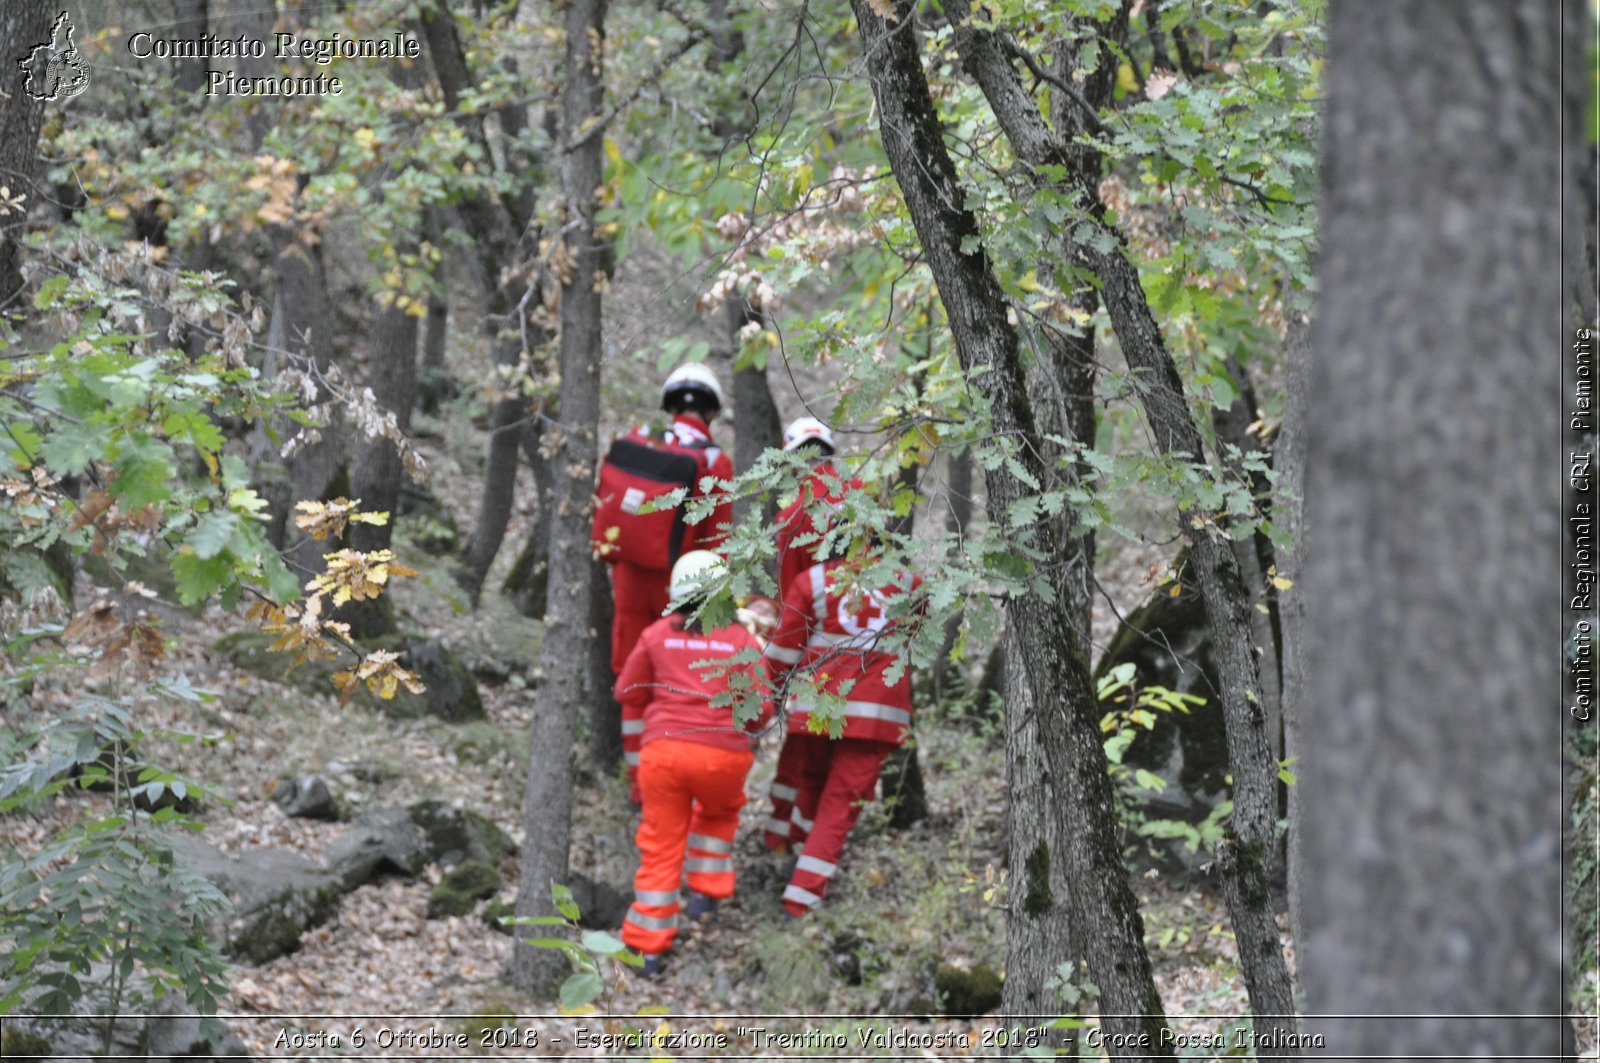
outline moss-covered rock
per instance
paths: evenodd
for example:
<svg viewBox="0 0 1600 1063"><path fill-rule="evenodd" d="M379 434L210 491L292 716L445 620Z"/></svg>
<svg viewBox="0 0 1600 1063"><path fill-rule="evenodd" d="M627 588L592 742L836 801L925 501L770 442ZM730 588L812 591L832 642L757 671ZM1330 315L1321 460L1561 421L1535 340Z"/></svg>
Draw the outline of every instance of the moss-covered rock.
<svg viewBox="0 0 1600 1063"><path fill-rule="evenodd" d="M490 900L484 907L481 914L483 921L494 931L502 934L511 935L517 933L516 928L505 924L502 920L515 915L515 905L510 902L499 900Z"/></svg>
<svg viewBox="0 0 1600 1063"><path fill-rule="evenodd" d="M461 1019L456 1028L467 1036L473 1045L483 1044L498 1030L504 1027L516 1027L517 1014L511 1007L501 1004L492 1004L477 1008Z"/></svg>
<svg viewBox="0 0 1600 1063"><path fill-rule="evenodd" d="M358 642L363 651L389 650L399 655L399 665L417 674L426 688L422 694L413 694L403 689L391 700L382 700L362 686L357 690L353 700L396 719L431 717L454 723L482 720L486 715L475 678L463 662L438 640L400 633ZM311 660L290 671L293 655L269 650L276 638L261 631L240 631L225 636L213 646L239 668L272 682L283 682L310 693L332 693L332 674L348 666L349 661Z"/></svg>
<svg viewBox="0 0 1600 1063"><path fill-rule="evenodd" d="M457 866L429 893L428 916L434 918L465 915L470 913L478 900L492 897L502 886L502 878L497 868L485 861L471 860Z"/></svg>
<svg viewBox="0 0 1600 1063"><path fill-rule="evenodd" d="M34 1033L7 1026L0 1030L0 1055L11 1060L26 1057L46 1057L51 1055L51 1044L46 1038Z"/></svg>
<svg viewBox="0 0 1600 1063"><path fill-rule="evenodd" d="M1002 982L998 974L986 964L976 964L969 971L947 965L940 965L935 972L935 986L944 1004L943 1014L955 1018L973 1018L994 1010L1000 1006L1002 998Z"/></svg>
<svg viewBox="0 0 1600 1063"><path fill-rule="evenodd" d="M172 844L179 859L227 894L234 908L230 916L218 916L219 925L209 927L210 932L225 942L227 954L245 963L259 964L298 949L302 933L324 921L335 909L345 889L338 877L316 866L299 853L276 849L253 850L234 856L221 851L197 838L177 837Z"/></svg>
<svg viewBox="0 0 1600 1063"><path fill-rule="evenodd" d="M424 857L427 862L450 866L474 860L494 865L516 848L509 836L492 821L477 812L453 806L438 800L427 800L411 805L408 810L410 818L422 832Z"/></svg>

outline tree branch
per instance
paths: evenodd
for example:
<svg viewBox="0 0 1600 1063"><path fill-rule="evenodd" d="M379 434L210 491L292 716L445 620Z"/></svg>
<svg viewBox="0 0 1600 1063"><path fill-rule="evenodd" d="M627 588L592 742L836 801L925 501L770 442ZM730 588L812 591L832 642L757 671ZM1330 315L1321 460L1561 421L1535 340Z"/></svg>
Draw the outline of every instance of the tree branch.
<svg viewBox="0 0 1600 1063"><path fill-rule="evenodd" d="M562 145L562 154L568 154L583 146L602 133L616 117L628 108L646 89L655 84L670 67L697 45L710 37L710 31L703 26L693 29L683 41L640 80L629 94L618 101L596 120L586 125L576 138Z"/></svg>

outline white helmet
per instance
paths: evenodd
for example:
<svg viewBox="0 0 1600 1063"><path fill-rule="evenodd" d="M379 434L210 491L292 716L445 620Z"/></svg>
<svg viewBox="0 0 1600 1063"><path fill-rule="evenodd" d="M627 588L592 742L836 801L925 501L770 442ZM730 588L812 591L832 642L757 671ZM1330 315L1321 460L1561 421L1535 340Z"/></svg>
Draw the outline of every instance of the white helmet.
<svg viewBox="0 0 1600 1063"><path fill-rule="evenodd" d="M808 416L803 416L792 422L784 431L782 447L784 452L793 451L805 443L815 441L824 445L831 454L835 449L834 439L830 429L818 419Z"/></svg>
<svg viewBox="0 0 1600 1063"><path fill-rule="evenodd" d="M673 604L680 604L700 593L705 586L726 574L726 567L721 557L712 551L694 550L683 554L672 567L669 584L669 594Z"/></svg>
<svg viewBox="0 0 1600 1063"><path fill-rule="evenodd" d="M719 382L714 372L704 365L697 363L686 363L676 368L667 378L662 387L662 403L665 408L670 397L675 393L686 391L700 393L711 397L719 409L724 405L724 396Z"/></svg>

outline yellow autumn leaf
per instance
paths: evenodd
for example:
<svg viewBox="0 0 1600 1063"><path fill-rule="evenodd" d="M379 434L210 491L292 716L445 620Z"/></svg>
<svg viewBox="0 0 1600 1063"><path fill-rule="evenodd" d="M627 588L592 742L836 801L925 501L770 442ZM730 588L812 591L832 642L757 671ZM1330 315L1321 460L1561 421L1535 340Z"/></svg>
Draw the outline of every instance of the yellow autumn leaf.
<svg viewBox="0 0 1600 1063"><path fill-rule="evenodd" d="M868 5L876 15L888 21L897 21L892 0L867 0Z"/></svg>
<svg viewBox="0 0 1600 1063"><path fill-rule="evenodd" d="M1275 576L1271 579L1272 586L1281 591L1285 591L1289 589L1294 585L1292 580L1283 577Z"/></svg>

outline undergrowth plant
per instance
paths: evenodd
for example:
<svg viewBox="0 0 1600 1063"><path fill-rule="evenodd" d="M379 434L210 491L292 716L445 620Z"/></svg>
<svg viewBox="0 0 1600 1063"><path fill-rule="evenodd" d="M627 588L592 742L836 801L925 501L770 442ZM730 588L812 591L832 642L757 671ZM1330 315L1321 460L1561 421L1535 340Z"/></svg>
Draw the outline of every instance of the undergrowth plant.
<svg viewBox="0 0 1600 1063"><path fill-rule="evenodd" d="M235 303L215 277L168 270L147 248L84 246L56 256L57 270L37 283L25 333L0 318L0 564L0 694L6 711L0 729L0 817L51 817L46 839L0 850L0 1012L69 1013L85 1003L111 1016L181 993L189 1010L212 1013L224 991L225 963L205 928L227 905L226 897L179 859L172 844L179 831L200 828L195 813L206 787L156 764L151 753L163 741L214 743L226 737L159 725L163 708L201 705L212 697L174 672L158 607L218 605L237 612L245 605L296 659L349 653L353 663L333 678L343 699L364 683L381 699L421 685L393 654L364 653L323 606L376 597L394 576L410 574L386 552L333 551L304 587L265 533L267 501L256 491L241 436L257 429L272 441L282 419L315 427L282 382L262 380L252 338L263 316L247 297ZM295 524L313 539L337 539L350 521L387 522L345 499L302 505ZM141 326L153 302L205 339L195 352L160 346ZM78 559L96 575L89 603L76 601ZM108 801L72 801L61 816L63 801L80 791L103 791ZM109 1052L113 1029L108 1019L103 1040Z"/></svg>

